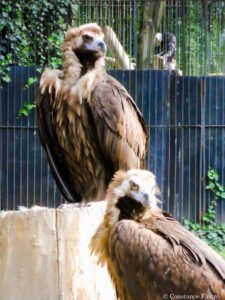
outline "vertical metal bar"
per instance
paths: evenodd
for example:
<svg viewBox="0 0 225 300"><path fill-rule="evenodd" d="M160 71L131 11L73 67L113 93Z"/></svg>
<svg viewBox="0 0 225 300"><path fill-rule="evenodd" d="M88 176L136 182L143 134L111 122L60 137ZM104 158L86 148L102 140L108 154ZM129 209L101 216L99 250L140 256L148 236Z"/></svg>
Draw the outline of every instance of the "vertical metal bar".
<svg viewBox="0 0 225 300"><path fill-rule="evenodd" d="M137 30L136 26L137 22L137 0L133 0L133 30L134 46L134 55L136 62L137 60Z"/></svg>
<svg viewBox="0 0 225 300"><path fill-rule="evenodd" d="M2 165L3 157L2 159L3 152L2 154L3 148L3 131L4 130L0 129L0 145L2 145L0 149L0 210L2 210L2 196L3 198L2 192L3 176L2 177L3 169ZM3 125L2 121L2 107L3 103L2 94L2 89L0 89L0 126ZM0 84L2 83L0 78ZM0 37L2 34L3 33L0 33Z"/></svg>
<svg viewBox="0 0 225 300"><path fill-rule="evenodd" d="M29 177L30 179L29 172L30 174L29 169L29 164L30 156L29 149L30 139L29 134L29 130L26 130L27 139L26 140L26 149L27 153L26 168L26 174L27 172L26 181L26 205L28 208L29 204ZM26 126L29 127L30 125L29 118L27 118L26 122ZM30 76L29 68L27 68L28 72L26 80L27 80ZM29 94L28 95L29 97Z"/></svg>
<svg viewBox="0 0 225 300"><path fill-rule="evenodd" d="M205 200L205 193L202 182L203 178L204 177L206 173L205 160L205 100L206 84L204 76L203 78L202 76L200 84L201 90L201 96L200 94L201 100L201 132L200 159L200 168L201 166L200 173L200 180L199 185L200 183L199 191L200 189L200 194L202 197L202 201L199 201L199 212L203 211L202 210L202 206L204 206ZM198 215L199 219L201 218L201 215Z"/></svg>
<svg viewBox="0 0 225 300"><path fill-rule="evenodd" d="M16 189L15 191L16 185L15 175L16 165L16 155L15 157L16 151L16 129L14 128L12 138L13 136L13 143L12 141L13 147L13 151L12 149L13 157L13 185L13 192L12 190L13 196L13 209L16 209ZM15 79L16 73L14 70L13 77L13 87L12 85L13 91L13 97L14 95L13 102L13 112L14 116L15 116L16 114L15 105L16 96L15 85ZM15 127L15 117L14 118L13 123L13 124Z"/></svg>
<svg viewBox="0 0 225 300"><path fill-rule="evenodd" d="M158 92L158 73L160 76L160 70L159 72L155 72L155 102L154 107L155 111L154 112L155 125L154 132L155 130L154 139L155 137L154 141L155 147L154 146L155 151L154 155L155 159L157 157L158 141L158 131L157 124L158 126L157 120L158 104L157 97L159 93ZM157 162L155 162L154 167L154 174L157 174Z"/></svg>
<svg viewBox="0 0 225 300"><path fill-rule="evenodd" d="M165 172L167 180L167 201L166 210L169 211L170 211L169 201L171 196L171 190L169 180L170 176L171 160L171 129L169 126L168 131L168 156L167 169L166 171L168 172ZM171 96L171 77L169 77L168 88L167 102L167 106L168 112L167 111L168 117L168 123L166 124L170 125L171 119L171 107L170 103L171 99L170 94Z"/></svg>
<svg viewBox="0 0 225 300"><path fill-rule="evenodd" d="M6 165L6 208L8 211L9 207L9 130L6 130L6 158L7 162ZM9 95L9 85L7 85L7 125L9 121L9 112L10 108Z"/></svg>
<svg viewBox="0 0 225 300"><path fill-rule="evenodd" d="M204 50L201 57L202 58L201 63L202 63L201 70L201 74L202 76L206 75L206 66L207 48L207 21L206 17L207 11L207 6L208 8L207 2L206 0L202 0L202 10L201 25L202 37L201 41L203 46L204 44Z"/></svg>
<svg viewBox="0 0 225 300"><path fill-rule="evenodd" d="M207 70L209 74L211 71L212 56L211 47L211 5L208 5L208 18L207 35L208 35L207 40L208 41L207 44L207 51L208 49L207 56L208 63L207 66L208 64Z"/></svg>
<svg viewBox="0 0 225 300"><path fill-rule="evenodd" d="M186 75L186 28L187 24L186 9L186 4L187 6L186 0L183 0L182 3L181 9L182 19L182 65L183 75Z"/></svg>
<svg viewBox="0 0 225 300"><path fill-rule="evenodd" d="M221 77L222 83L222 100L223 98L222 105L222 124L225 124L225 77L223 77L222 79ZM225 169L224 165L225 161L225 144L223 141L222 146L222 182L224 185L225 177ZM221 218L222 222L225 222L225 203L223 200L222 205L222 214ZM225 130L223 127L222 132L222 140L225 141Z"/></svg>
<svg viewBox="0 0 225 300"><path fill-rule="evenodd" d="M176 206L178 197L177 190L177 181L178 177L177 170L177 157L178 157L177 153L178 143L177 145L178 139L177 141L178 131L179 130L176 126L175 130L175 144L174 161L174 167L175 173L174 184L173 207L173 214L176 215L177 211L176 212L177 204ZM175 118L174 117L175 123L175 125L177 125L177 105L178 101L177 99L179 94L180 93L176 90L175 97L175 114L174 112ZM176 84L176 89L179 84L179 79L177 77Z"/></svg>
<svg viewBox="0 0 225 300"><path fill-rule="evenodd" d="M190 200L188 199L191 199L191 186L190 181L191 183L190 165L191 149L190 145L190 141L192 141L191 137L192 137L191 133L191 129L189 125L188 132L188 139L189 143L188 152L188 163L187 161L188 169L188 176L187 180L188 184L188 194L186 196L188 200L188 212L186 216L187 217L190 219L191 215ZM190 78L188 81L188 103L187 116L188 124L190 125L191 120L190 115L190 102L191 98L190 94L191 90Z"/></svg>
<svg viewBox="0 0 225 300"><path fill-rule="evenodd" d="M186 128L181 128L181 133L180 158L180 170L181 168L180 177L180 191L181 195L180 202L180 216L183 220L184 206L184 190L183 186L184 184L183 180L184 168L184 130L186 133ZM181 113L181 124L184 124L184 107L185 101L184 96L186 93L185 85L186 81L185 82L183 77L182 80L182 95L181 102L182 100Z"/></svg>
<svg viewBox="0 0 225 300"><path fill-rule="evenodd" d="M194 214L194 218L195 222L198 222L200 218L199 212L201 212L202 205L201 201L202 189L202 181L201 183L203 171L202 173L202 163L203 159L202 150L203 152L202 146L204 143L204 138L202 141L202 130L200 133L200 140L199 142L198 130L196 127L195 132L195 152L197 155L195 155L195 168L194 170L195 186L194 205L195 209ZM202 114L200 117L200 123L202 127L202 121L204 117L204 115L202 111L202 101L205 98L201 98L202 93L201 78L196 77L196 89L195 120L195 124L198 124L199 120L198 110L199 108L199 102L201 106L200 110L200 114ZM198 159L198 150L200 151L199 157Z"/></svg>

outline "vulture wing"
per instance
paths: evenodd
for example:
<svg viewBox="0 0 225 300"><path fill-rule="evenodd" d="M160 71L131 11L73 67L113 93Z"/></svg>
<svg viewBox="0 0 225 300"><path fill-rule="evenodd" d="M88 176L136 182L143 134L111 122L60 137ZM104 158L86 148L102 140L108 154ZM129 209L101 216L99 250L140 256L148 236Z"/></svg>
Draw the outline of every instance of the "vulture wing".
<svg viewBox="0 0 225 300"><path fill-rule="evenodd" d="M67 201L72 202L78 202L81 200L74 190L71 190L69 182L69 177L66 170L61 149L54 129L53 122L53 115L52 104L54 100L54 93L50 94L47 91L41 94L40 88L37 92L36 100L37 108L37 118L40 138L42 145L46 151L48 161L52 172L58 186L63 196Z"/></svg>
<svg viewBox="0 0 225 300"><path fill-rule="evenodd" d="M121 169L144 168L145 164L145 159L148 143L148 131L143 118L135 103L124 87L116 80L107 74L105 80L100 83L98 83L93 93L89 103L97 130L99 142L106 159L113 162L115 170Z"/></svg>
<svg viewBox="0 0 225 300"><path fill-rule="evenodd" d="M149 300L151 299L158 300L164 299L170 295L200 295L201 299L208 299L214 295L217 295L218 299L225 299L225 262L217 253L174 220L166 214L165 218L157 218L154 223L150 220L146 220L140 224L136 222L128 220L121 220L114 228L109 239L109 254L122 284L129 293L129 297L120 300L132 299Z"/></svg>

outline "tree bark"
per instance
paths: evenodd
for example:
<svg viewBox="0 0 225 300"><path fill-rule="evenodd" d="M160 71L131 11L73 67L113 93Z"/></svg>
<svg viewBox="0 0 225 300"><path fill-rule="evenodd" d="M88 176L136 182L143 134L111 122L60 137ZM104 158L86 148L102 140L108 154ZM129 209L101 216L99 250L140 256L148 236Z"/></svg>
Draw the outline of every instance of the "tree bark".
<svg viewBox="0 0 225 300"><path fill-rule="evenodd" d="M158 29L166 6L166 1L155 1L143 0L142 20L140 32L138 38L138 44L137 67L139 69L148 69L153 67L154 61L153 42L154 36Z"/></svg>
<svg viewBox="0 0 225 300"><path fill-rule="evenodd" d="M99 300L115 300L116 298L112 284L106 269L97 266L95 257L90 256L89 247L90 240L96 229L103 217L105 205L104 202L98 202L89 207L57 209L40 208L26 209L22 211L10 212L1 212L0 219L0 299L9 300L9 299L24 300L42 300L46 299L53 300L88 300L92 299Z"/></svg>

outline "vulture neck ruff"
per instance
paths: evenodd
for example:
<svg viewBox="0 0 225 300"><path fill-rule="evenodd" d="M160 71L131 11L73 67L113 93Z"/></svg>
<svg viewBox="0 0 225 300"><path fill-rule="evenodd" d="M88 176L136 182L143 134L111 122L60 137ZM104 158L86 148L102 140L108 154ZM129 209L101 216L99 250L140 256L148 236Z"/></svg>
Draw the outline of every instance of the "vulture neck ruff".
<svg viewBox="0 0 225 300"><path fill-rule="evenodd" d="M107 261L109 256L108 251L108 239L112 231L114 226L120 221L125 220L132 220L138 222L144 218L148 218L155 215L156 212L160 211L156 204L159 202L157 198L158 192L158 188L156 184L155 176L150 172L143 170L132 169L126 172L121 170L116 172L111 183L110 184L108 189L106 198L107 202L106 210L103 221L98 228L95 234L92 239L90 246L91 251L99 256L99 263L103 264ZM142 174L141 180L139 183L145 189L149 189L149 195L152 190L152 204L151 209L148 209L141 201L137 201L134 196L131 195L131 183L134 184L134 180L136 180L136 174Z"/></svg>
<svg viewBox="0 0 225 300"><path fill-rule="evenodd" d="M71 89L70 94L68 98L72 107L75 104L80 103L80 105L85 98L88 101L90 101L92 92L93 92L97 84L102 81L105 74L105 61L104 56L100 54L96 51L90 51L79 49L78 54L79 52L79 59L75 50L75 52L70 49L64 55L65 59L64 68L64 79L68 84L72 86ZM86 63L84 63L85 59L88 55L89 58ZM67 60L67 56L68 58L68 63Z"/></svg>
<svg viewBox="0 0 225 300"><path fill-rule="evenodd" d="M137 201L131 197L129 196L126 196L119 198L116 204L116 206L120 211L119 215L119 219L118 221L125 219L130 220L134 220L138 222L143 216L146 209L139 201Z"/></svg>

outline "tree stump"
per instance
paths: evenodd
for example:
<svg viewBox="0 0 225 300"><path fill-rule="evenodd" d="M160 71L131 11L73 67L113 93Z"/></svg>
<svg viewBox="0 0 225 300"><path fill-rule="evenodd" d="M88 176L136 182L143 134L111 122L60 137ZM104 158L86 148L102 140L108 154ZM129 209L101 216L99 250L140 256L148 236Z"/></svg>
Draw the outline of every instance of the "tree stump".
<svg viewBox="0 0 225 300"><path fill-rule="evenodd" d="M106 269L97 266L95 257L91 256L88 247L91 238L102 219L104 213L105 203L101 202L90 205L90 207L57 209L41 208L24 209L20 211L0 212L0 299L9 300L89 300L116 300L114 289Z"/></svg>

